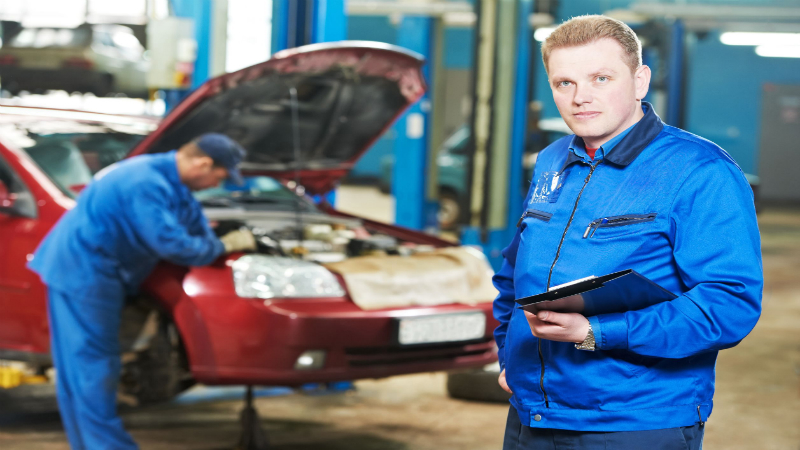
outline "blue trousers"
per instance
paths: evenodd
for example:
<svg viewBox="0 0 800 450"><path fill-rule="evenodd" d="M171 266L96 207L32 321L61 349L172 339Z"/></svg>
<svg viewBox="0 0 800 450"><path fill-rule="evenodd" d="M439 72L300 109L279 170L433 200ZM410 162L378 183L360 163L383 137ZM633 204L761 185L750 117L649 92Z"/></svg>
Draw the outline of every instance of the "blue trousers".
<svg viewBox="0 0 800 450"><path fill-rule="evenodd" d="M586 432L552 429L532 428L521 424L517 413L512 405L509 410L504 439L503 450L664 450L702 450L704 427L698 424L694 426L656 430L617 432Z"/></svg>
<svg viewBox="0 0 800 450"><path fill-rule="evenodd" d="M50 290L48 305L51 336L51 351L56 371L56 393L63 425L72 450L122 450L139 449L125 429L117 412L116 395L121 366L119 340L118 336L124 299L124 294L114 298L94 298L75 293L66 293Z"/></svg>

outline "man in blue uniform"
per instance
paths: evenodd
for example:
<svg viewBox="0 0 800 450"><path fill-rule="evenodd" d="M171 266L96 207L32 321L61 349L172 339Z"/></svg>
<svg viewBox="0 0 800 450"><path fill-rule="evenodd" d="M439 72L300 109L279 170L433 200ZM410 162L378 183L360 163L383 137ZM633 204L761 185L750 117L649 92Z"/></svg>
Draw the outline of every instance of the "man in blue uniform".
<svg viewBox="0 0 800 450"><path fill-rule="evenodd" d="M242 231L235 231L219 239L214 234L191 192L216 186L227 178L241 184L238 166L246 153L242 147L222 134L206 134L174 151L161 154L137 156L114 165L99 174L78 198L76 206L61 218L35 252L29 268L38 273L47 286L52 355L57 374L57 397L65 430L72 449L137 449L136 444L124 429L116 409L116 391L121 366L118 336L122 310L126 296L132 294L160 260L188 266L207 265L224 253L255 248L254 236Z"/></svg>
<svg viewBox="0 0 800 450"><path fill-rule="evenodd" d="M493 306L500 325L495 332L501 366L500 385L512 394L503 449L700 449L704 424L712 410L717 351L734 346L750 332L760 316L763 281L759 235L751 190L742 172L727 153L712 142L663 123L644 99L649 87L650 71L641 61L641 43L627 24L602 16L583 16L566 21L548 37L541 49L554 99L562 117L576 135L562 138L540 153L517 232L504 254L504 264L493 280L500 293ZM673 300L639 310L586 317L576 313L541 311L534 314L515 308L515 299L548 291L551 287L593 275L598 276L631 268L679 296Z"/></svg>

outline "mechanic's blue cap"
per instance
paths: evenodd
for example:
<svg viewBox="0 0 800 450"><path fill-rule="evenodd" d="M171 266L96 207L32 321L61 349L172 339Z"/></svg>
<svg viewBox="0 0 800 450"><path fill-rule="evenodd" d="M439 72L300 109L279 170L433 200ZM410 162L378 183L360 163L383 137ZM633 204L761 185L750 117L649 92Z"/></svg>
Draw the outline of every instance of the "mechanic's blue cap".
<svg viewBox="0 0 800 450"><path fill-rule="evenodd" d="M238 167L246 155L246 151L242 146L232 139L220 133L206 133L197 138L194 142L199 148L214 160L215 165L223 167L227 169L229 175L228 180L240 186L244 184L244 181Z"/></svg>

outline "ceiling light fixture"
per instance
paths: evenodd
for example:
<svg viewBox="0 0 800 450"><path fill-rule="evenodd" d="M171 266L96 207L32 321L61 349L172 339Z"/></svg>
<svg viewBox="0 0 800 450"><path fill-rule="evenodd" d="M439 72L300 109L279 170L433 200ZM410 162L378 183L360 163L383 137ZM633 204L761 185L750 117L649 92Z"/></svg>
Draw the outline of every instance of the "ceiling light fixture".
<svg viewBox="0 0 800 450"><path fill-rule="evenodd" d="M720 37L720 41L724 44L728 45L751 46L775 45L784 46L789 46L800 45L800 33L783 33L761 32L723 32Z"/></svg>
<svg viewBox="0 0 800 450"><path fill-rule="evenodd" d="M798 58L800 58L800 45L762 45L756 47L755 51L759 56L766 57Z"/></svg>

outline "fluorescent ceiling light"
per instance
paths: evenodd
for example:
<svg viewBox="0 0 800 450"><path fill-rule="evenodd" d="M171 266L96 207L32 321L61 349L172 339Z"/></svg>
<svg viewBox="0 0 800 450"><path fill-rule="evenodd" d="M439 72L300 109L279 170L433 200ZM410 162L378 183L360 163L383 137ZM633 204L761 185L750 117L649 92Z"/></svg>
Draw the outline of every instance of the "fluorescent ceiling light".
<svg viewBox="0 0 800 450"><path fill-rule="evenodd" d="M476 22L476 14L473 12L448 12L443 15L444 24L447 26L460 27L472 27Z"/></svg>
<svg viewBox="0 0 800 450"><path fill-rule="evenodd" d="M730 45L761 46L759 45L776 45L785 46L800 45L800 33L781 33L759 32L725 32L720 36L720 40L723 44Z"/></svg>
<svg viewBox="0 0 800 450"><path fill-rule="evenodd" d="M757 46L755 50L757 55L764 57L773 57L796 58L800 58L800 45L760 45L762 46Z"/></svg>
<svg viewBox="0 0 800 450"><path fill-rule="evenodd" d="M552 27L543 27L535 30L534 35L534 39L539 42L541 42L545 41L548 36L556 29Z"/></svg>

